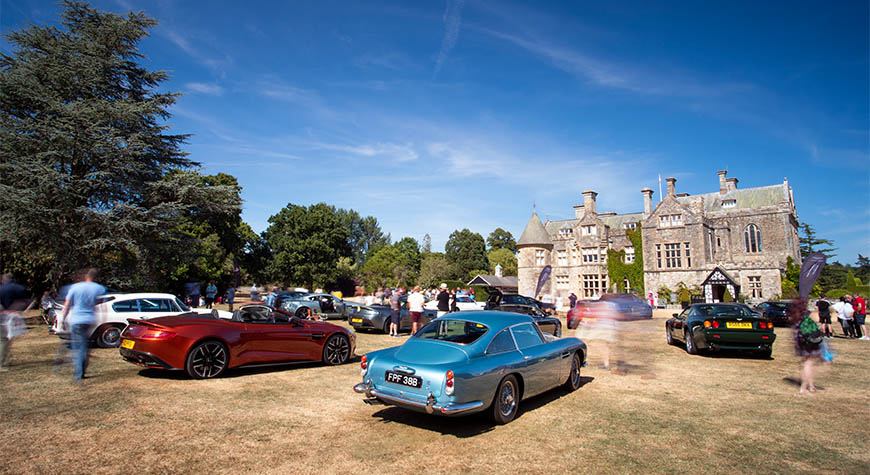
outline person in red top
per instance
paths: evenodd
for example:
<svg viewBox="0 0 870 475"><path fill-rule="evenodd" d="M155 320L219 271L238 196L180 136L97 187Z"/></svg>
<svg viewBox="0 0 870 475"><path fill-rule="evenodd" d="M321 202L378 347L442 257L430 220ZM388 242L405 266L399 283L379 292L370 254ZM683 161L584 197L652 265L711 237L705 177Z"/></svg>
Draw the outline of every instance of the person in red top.
<svg viewBox="0 0 870 475"><path fill-rule="evenodd" d="M856 292L853 296L854 317L854 326L861 340L870 340L868 336L865 324L866 312L866 307L865 300L859 295Z"/></svg>

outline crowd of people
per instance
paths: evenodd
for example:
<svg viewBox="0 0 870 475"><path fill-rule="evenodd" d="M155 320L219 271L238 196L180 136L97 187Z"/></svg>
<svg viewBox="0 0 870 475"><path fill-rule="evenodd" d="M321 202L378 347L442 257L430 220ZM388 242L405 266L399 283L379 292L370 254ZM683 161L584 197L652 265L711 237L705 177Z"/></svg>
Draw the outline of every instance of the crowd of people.
<svg viewBox="0 0 870 475"><path fill-rule="evenodd" d="M866 304L864 298L856 294L842 296L832 304L823 293L816 303L820 326L825 338L833 338L834 332L833 318L838 320L845 338L856 338L862 340L870 340L865 326L866 312Z"/></svg>

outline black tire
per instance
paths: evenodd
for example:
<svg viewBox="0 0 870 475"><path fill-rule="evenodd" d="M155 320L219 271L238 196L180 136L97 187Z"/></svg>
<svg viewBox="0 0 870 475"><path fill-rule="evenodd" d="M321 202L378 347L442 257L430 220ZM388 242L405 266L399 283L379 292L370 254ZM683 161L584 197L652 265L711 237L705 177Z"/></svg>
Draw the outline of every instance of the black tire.
<svg viewBox="0 0 870 475"><path fill-rule="evenodd" d="M500 383L495 394L491 407L491 417L496 424L506 424L513 420L517 414L520 400L519 386L516 379L513 375L507 375Z"/></svg>
<svg viewBox="0 0 870 475"><path fill-rule="evenodd" d="M581 379L580 376L580 372L582 365L582 363L579 352L575 352L572 357L572 361L571 368L569 374L564 386L568 391L573 391L579 388Z"/></svg>
<svg viewBox="0 0 870 475"><path fill-rule="evenodd" d="M673 336L671 330L666 323L666 338L668 345L674 346L674 341Z"/></svg>
<svg viewBox="0 0 870 475"><path fill-rule="evenodd" d="M686 329L684 333L685 340L686 352L692 355L697 355L698 353L696 346L691 333Z"/></svg>
<svg viewBox="0 0 870 475"><path fill-rule="evenodd" d="M97 345L102 348L112 348L120 346L122 327L114 325L106 325L99 328L95 336Z"/></svg>
<svg viewBox="0 0 870 475"><path fill-rule="evenodd" d="M346 336L339 334L334 334L327 340L323 348L322 359L325 365L338 365L345 364L350 358L350 344L348 339Z"/></svg>
<svg viewBox="0 0 870 475"><path fill-rule="evenodd" d="M383 332L384 334L388 334L390 333L390 329L391 321L389 317L387 317L384 322L383 328ZM398 333L398 328L397 331Z"/></svg>
<svg viewBox="0 0 870 475"><path fill-rule="evenodd" d="M227 368L229 361L229 354L225 345L218 341L211 340L197 344L189 353L186 359L185 370L190 377L196 379L207 379L220 376Z"/></svg>
<svg viewBox="0 0 870 475"><path fill-rule="evenodd" d="M309 314L309 309L306 307L299 307L295 313L295 316L302 319L307 319Z"/></svg>

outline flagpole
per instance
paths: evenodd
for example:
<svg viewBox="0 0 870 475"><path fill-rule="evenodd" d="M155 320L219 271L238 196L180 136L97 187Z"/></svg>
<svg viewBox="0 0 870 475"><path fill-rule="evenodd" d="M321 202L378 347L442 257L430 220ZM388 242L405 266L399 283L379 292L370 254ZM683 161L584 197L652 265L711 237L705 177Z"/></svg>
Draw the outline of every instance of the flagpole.
<svg viewBox="0 0 870 475"><path fill-rule="evenodd" d="M660 195L660 203L662 200L662 183L661 176L660 172L658 176L658 180Z"/></svg>

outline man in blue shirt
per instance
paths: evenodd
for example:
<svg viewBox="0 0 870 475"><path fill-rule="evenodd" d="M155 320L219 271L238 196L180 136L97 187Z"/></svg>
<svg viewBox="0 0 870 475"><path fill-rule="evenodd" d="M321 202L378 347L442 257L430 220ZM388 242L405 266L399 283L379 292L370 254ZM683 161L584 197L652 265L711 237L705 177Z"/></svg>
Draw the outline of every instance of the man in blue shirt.
<svg viewBox="0 0 870 475"><path fill-rule="evenodd" d="M64 308L61 319L65 320L69 314L69 325L72 342L74 373L74 380L76 384L80 384L88 364L88 346L91 327L96 323L95 307L97 298L101 295L105 294L106 290L103 286L94 282L97 276L97 270L92 268L85 271L84 280L73 284L68 291Z"/></svg>
<svg viewBox="0 0 870 475"><path fill-rule="evenodd" d="M206 308L211 309L215 301L216 293L217 295L218 290L214 283L215 282L210 282L206 288L205 299Z"/></svg>

